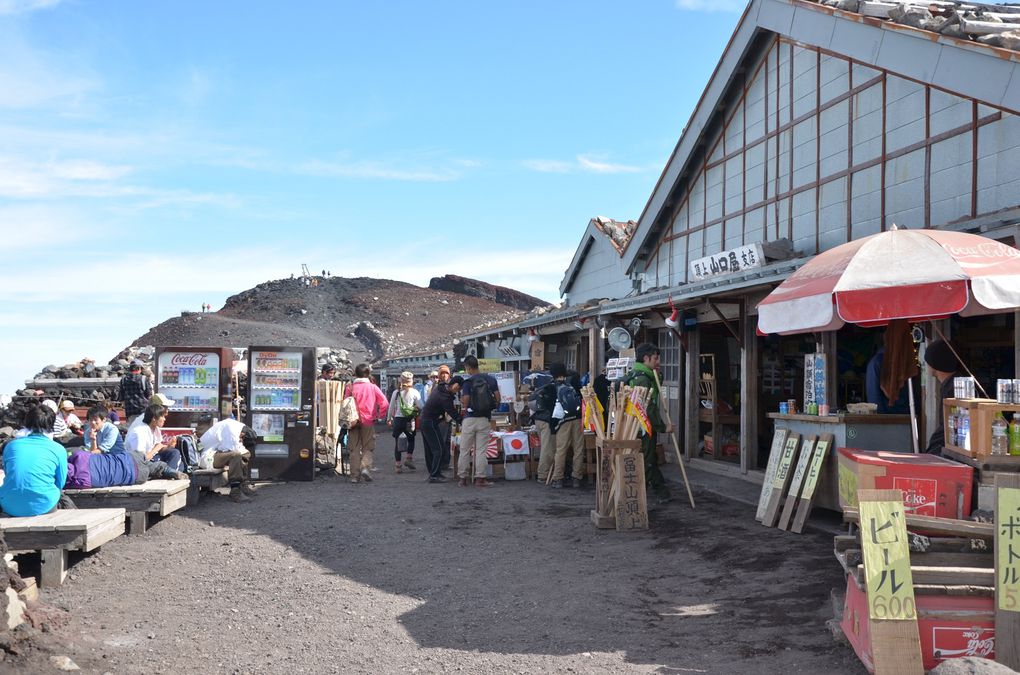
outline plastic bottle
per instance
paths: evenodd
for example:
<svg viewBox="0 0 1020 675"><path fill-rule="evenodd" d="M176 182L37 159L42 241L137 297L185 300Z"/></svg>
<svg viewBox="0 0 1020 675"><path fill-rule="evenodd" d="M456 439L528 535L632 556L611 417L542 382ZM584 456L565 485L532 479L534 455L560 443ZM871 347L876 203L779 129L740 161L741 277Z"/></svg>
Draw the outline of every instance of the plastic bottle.
<svg viewBox="0 0 1020 675"><path fill-rule="evenodd" d="M995 417L992 424L991 454L995 456L1003 456L1008 453L1009 443L1007 435L1007 424L1000 411Z"/></svg>
<svg viewBox="0 0 1020 675"><path fill-rule="evenodd" d="M947 417L947 423L946 436L948 440L948 444L954 446L958 445L958 437L957 433L958 419L957 408L953 405Z"/></svg>
<svg viewBox="0 0 1020 675"><path fill-rule="evenodd" d="M1014 413L1009 429L1009 454L1015 456L1020 456L1020 414Z"/></svg>
<svg viewBox="0 0 1020 675"><path fill-rule="evenodd" d="M961 442L960 447L968 451L970 450L970 426L969 411L965 410L962 413L962 419L960 428Z"/></svg>

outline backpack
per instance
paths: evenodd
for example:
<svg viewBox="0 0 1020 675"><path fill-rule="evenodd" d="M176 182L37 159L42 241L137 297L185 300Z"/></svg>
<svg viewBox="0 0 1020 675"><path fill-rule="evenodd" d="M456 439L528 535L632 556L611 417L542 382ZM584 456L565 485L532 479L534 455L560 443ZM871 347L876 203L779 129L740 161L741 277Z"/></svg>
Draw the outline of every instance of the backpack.
<svg viewBox="0 0 1020 675"><path fill-rule="evenodd" d="M527 403L531 416L542 415L549 416L552 412L549 399L547 395L546 387L541 387L530 393Z"/></svg>
<svg viewBox="0 0 1020 675"><path fill-rule="evenodd" d="M557 390L557 399L567 416L579 415L581 406L581 401L576 389L568 383L562 383Z"/></svg>
<svg viewBox="0 0 1020 675"><path fill-rule="evenodd" d="M496 405L496 397L497 393L491 390L487 379L485 375L480 374L470 378L471 386L469 398L469 406L472 412L476 416L489 416Z"/></svg>
<svg viewBox="0 0 1020 675"><path fill-rule="evenodd" d="M405 403L403 395L398 390L397 397L397 401L402 418L414 419L419 414L419 410L412 402L409 406Z"/></svg>
<svg viewBox="0 0 1020 675"><path fill-rule="evenodd" d="M357 404L353 396L347 396L341 402L338 414L338 423L343 427L350 429L355 428L360 422L360 415L358 411Z"/></svg>
<svg viewBox="0 0 1020 675"><path fill-rule="evenodd" d="M175 446L180 453L183 467L181 470L186 473L191 473L199 466L199 455L197 443L194 436L190 435L181 435L176 437Z"/></svg>

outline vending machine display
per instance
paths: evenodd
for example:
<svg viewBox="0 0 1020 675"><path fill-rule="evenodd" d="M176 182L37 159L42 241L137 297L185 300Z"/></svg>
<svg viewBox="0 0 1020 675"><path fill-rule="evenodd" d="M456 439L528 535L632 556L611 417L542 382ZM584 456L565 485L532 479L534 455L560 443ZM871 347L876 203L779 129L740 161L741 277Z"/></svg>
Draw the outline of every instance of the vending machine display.
<svg viewBox="0 0 1020 675"><path fill-rule="evenodd" d="M233 356L232 349L204 347L166 347L157 351L155 361L156 390L175 402L169 412L167 427L188 427L205 415L215 418L229 416L231 411L232 389L230 378Z"/></svg>
<svg viewBox="0 0 1020 675"><path fill-rule="evenodd" d="M315 358L313 348L253 347L248 350L249 373L248 378L248 425L257 433L258 441L253 454L252 477L258 479L310 480L314 477L314 429L312 425L314 398Z"/></svg>

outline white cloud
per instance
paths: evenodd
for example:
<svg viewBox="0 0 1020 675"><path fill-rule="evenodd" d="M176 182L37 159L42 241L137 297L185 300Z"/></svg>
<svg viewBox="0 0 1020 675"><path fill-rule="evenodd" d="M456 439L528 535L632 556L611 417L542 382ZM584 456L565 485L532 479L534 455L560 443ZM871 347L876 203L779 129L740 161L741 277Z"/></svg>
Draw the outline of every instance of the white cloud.
<svg viewBox="0 0 1020 675"><path fill-rule="evenodd" d="M39 10L52 8L61 3L62 0L0 0L0 15L5 15L27 13Z"/></svg>
<svg viewBox="0 0 1020 675"><path fill-rule="evenodd" d="M679 9L689 11L724 12L742 12L746 7L748 3L746 0L676 0L676 5Z"/></svg>
<svg viewBox="0 0 1020 675"><path fill-rule="evenodd" d="M97 236L101 234L94 228L87 227L74 212L65 208L46 205L17 205L0 207L0 231L3 231L5 254L15 254L37 250L58 250L74 247L88 236ZM0 289L10 292L13 288L0 276ZM10 269L17 261L9 261L6 266Z"/></svg>
<svg viewBox="0 0 1020 675"><path fill-rule="evenodd" d="M604 174L638 173L644 170L640 167L608 162L601 158L590 155L578 155L574 161L540 159L526 160L521 164L531 170L543 173L567 173L582 172Z"/></svg>

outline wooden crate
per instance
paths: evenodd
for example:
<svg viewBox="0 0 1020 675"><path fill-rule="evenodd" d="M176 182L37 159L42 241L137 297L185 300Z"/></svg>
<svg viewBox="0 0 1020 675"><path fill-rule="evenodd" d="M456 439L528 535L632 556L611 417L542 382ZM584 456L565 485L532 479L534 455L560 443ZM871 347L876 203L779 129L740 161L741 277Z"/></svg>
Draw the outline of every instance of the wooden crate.
<svg viewBox="0 0 1020 675"><path fill-rule="evenodd" d="M955 453L975 458L983 458L991 455L992 423L997 412L1020 412L1020 404L1001 404L991 399L964 399L948 398L943 400L943 427L945 431L945 447ZM970 418L970 450L965 449L954 444L949 436L949 414L952 407L960 408L968 411Z"/></svg>

